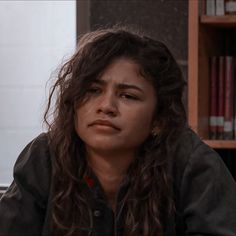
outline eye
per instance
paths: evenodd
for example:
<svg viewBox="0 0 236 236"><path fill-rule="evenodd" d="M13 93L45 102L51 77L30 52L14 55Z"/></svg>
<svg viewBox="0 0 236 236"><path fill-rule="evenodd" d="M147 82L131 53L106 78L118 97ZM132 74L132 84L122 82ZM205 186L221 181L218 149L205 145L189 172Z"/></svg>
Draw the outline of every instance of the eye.
<svg viewBox="0 0 236 236"><path fill-rule="evenodd" d="M93 86L87 89L87 94L93 95L97 95L101 93L102 92L101 88L96 86Z"/></svg>
<svg viewBox="0 0 236 236"><path fill-rule="evenodd" d="M136 96L132 94L126 93L121 93L120 96L122 98L130 100L137 100L140 99Z"/></svg>

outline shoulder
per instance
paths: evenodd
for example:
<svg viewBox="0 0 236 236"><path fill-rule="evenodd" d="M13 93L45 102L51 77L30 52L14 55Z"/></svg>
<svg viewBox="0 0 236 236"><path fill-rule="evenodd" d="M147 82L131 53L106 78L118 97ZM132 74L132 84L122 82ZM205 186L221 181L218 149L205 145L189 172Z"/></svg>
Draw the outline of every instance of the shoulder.
<svg viewBox="0 0 236 236"><path fill-rule="evenodd" d="M222 160L219 156L213 149L203 142L199 136L193 131L189 128L185 128L178 136L175 145L173 149L172 162L172 168L173 176L175 180L175 185L178 186L180 185L184 176L187 172L191 172L191 174L197 173L198 174L203 172L201 171L207 169L213 172L220 168L224 165Z"/></svg>
<svg viewBox="0 0 236 236"><path fill-rule="evenodd" d="M203 144L203 142L200 138L192 129L188 128L184 128L179 134L176 138L176 144L175 146L177 153L182 151L186 152L186 150L188 154L197 148L201 145Z"/></svg>
<svg viewBox="0 0 236 236"><path fill-rule="evenodd" d="M230 175L229 171L221 158L218 153L200 139L198 135L191 130L190 130L185 133L181 139L180 137L179 150L182 150L176 153L176 157L177 165L183 165L182 168L183 169L182 173L184 176L193 177L193 178L202 175L207 175L213 179L219 179L221 175L223 177Z"/></svg>
<svg viewBox="0 0 236 236"><path fill-rule="evenodd" d="M23 150L20 154L15 164L14 169L14 181L20 186L18 187L26 188L30 190L35 193L39 193L43 196L41 196L46 198L46 196L49 191L49 187L51 179L51 175L52 163L50 150L49 145L48 136L46 133L42 133L37 137L30 142Z"/></svg>
<svg viewBox="0 0 236 236"><path fill-rule="evenodd" d="M228 169L221 158L218 153L206 144L191 130L187 129L181 133L175 147L175 153L172 160L172 170L174 182L175 189L178 194L183 188L187 189L192 188L193 181L195 182L195 186L199 186L199 189L205 187L209 185L226 186L230 185L234 186L234 191L236 190L234 181Z"/></svg>
<svg viewBox="0 0 236 236"><path fill-rule="evenodd" d="M48 138L46 133L42 133L37 137L30 142L26 146L20 154L15 164L14 168L14 172L16 172L17 174L18 170L21 170L27 168L31 165L36 168L37 167L33 165L37 162L37 166L44 165L48 165L46 164L50 162L50 153L49 149Z"/></svg>
<svg viewBox="0 0 236 236"><path fill-rule="evenodd" d="M235 235L236 230L235 226L235 222L236 192L236 184L229 171L225 165L222 159L212 148L207 145L191 130L185 130L179 137L176 143L175 154L173 157L173 177L176 211L178 226L181 232L187 227L189 234L195 233L210 234L213 232L217 232L222 235ZM230 214L232 220L227 219Z"/></svg>
<svg viewBox="0 0 236 236"><path fill-rule="evenodd" d="M170 159L174 162L171 164L175 165L180 168L184 168L186 165L190 157L190 156L194 151L196 149L203 144L202 143L202 142L195 132L189 128L185 128L179 132L178 135L175 136L174 144L172 148L172 159Z"/></svg>
<svg viewBox="0 0 236 236"><path fill-rule="evenodd" d="M196 158L205 159L207 155L212 155L212 154L218 158L218 154L210 147L202 141L200 137L192 130L190 128L186 128L180 132L176 139L176 142L173 150L176 161L177 162L181 165L185 165L191 160L189 159Z"/></svg>

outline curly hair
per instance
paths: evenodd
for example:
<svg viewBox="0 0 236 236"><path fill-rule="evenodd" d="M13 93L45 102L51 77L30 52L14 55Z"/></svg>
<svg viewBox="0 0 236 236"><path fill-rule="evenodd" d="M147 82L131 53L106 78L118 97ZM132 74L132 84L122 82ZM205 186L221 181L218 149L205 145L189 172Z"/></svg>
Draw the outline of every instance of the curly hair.
<svg viewBox="0 0 236 236"><path fill-rule="evenodd" d="M186 83L179 67L171 53L163 43L122 27L113 27L113 28L97 30L86 34L79 40L77 51L61 68L56 82L52 88L44 118L48 126L51 147L55 156L55 166L53 170L53 190L54 194L52 212L52 235L72 235L76 232L84 232L88 234L92 227L91 211L83 187L77 188L82 185L83 177L86 170L86 164L85 151L83 142L77 134L75 128L75 110L79 103L83 101L87 89L93 82L114 60L123 57L131 60L139 65L141 75L151 82L155 89L158 101L155 113L155 122L158 132L155 136L150 135L140 149L139 156L129 169L128 175L130 183L128 191L125 197L124 235L135 236L140 235L144 236L163 235L165 228L164 221L174 210L174 199L172 191L172 181L169 169L169 160L172 156L172 148L178 133L186 124L186 115L182 99L183 90ZM53 109L53 119L49 120L50 109ZM52 105L56 93L55 105Z"/></svg>

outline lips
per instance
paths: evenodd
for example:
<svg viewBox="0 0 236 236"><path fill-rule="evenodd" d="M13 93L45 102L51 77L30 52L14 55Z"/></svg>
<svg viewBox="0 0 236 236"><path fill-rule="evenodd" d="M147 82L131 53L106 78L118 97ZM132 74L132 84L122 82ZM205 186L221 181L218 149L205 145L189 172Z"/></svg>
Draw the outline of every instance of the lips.
<svg viewBox="0 0 236 236"><path fill-rule="evenodd" d="M107 120L96 120L94 121L88 125L91 126L103 126L110 127L117 130L120 130L120 128L116 126L116 125L111 122Z"/></svg>

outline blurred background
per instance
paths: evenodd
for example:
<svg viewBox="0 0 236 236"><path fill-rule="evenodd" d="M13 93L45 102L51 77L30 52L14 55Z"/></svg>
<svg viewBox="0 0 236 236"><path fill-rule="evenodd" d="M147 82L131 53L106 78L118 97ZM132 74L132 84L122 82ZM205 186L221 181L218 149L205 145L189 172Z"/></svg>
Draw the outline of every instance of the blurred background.
<svg viewBox="0 0 236 236"><path fill-rule="evenodd" d="M43 115L48 95L48 88L47 83L50 78L55 75L57 68L75 51L77 39L83 33L105 26L111 26L118 23L135 27L166 44L173 53L187 80L187 46L188 0L73 0L17 1L0 1L0 185L9 185L13 178L12 174L14 163L26 144L43 131ZM186 105L186 94L183 99Z"/></svg>

